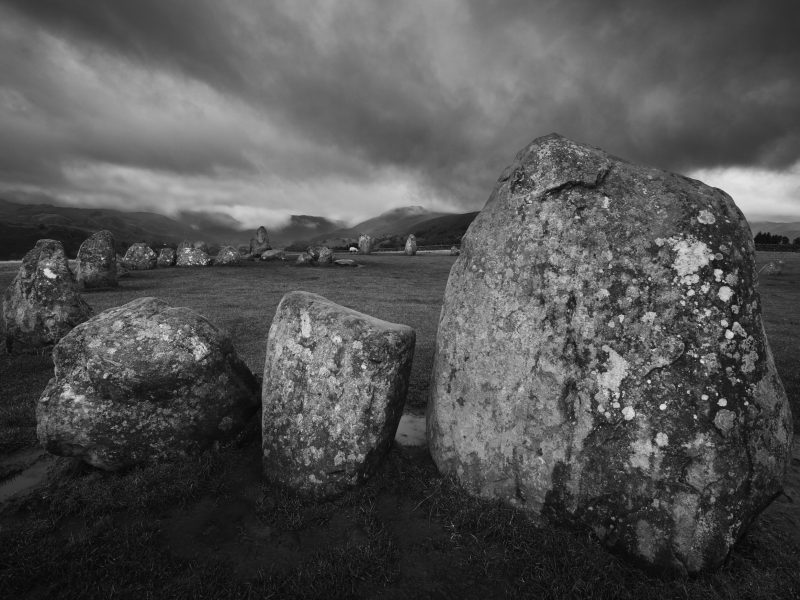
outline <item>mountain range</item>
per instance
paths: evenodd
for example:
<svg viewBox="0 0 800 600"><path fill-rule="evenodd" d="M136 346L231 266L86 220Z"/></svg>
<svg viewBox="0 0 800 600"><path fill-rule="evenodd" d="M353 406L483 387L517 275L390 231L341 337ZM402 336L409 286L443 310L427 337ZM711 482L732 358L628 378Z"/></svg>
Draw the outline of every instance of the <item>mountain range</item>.
<svg viewBox="0 0 800 600"><path fill-rule="evenodd" d="M128 212L114 209L69 207L45 202L32 204L0 199L0 260L21 258L39 239L50 238L62 241L69 256L75 255L81 243L92 233L104 229L111 231L116 239L119 252L123 252L132 242L145 241L155 247L176 244L183 240L203 240L212 245L226 243L235 245L246 244L254 234L258 224L244 230L242 224L224 213L184 212L175 218L149 212ZM312 215L292 215L288 223L280 228L268 229L272 246L301 249L310 244L328 245L333 248L345 247L356 242L361 232L378 239L379 247L401 247L409 233L415 233L419 245L456 245L478 212L455 214L431 211L419 205L393 209L349 227L342 222ZM800 237L800 223L759 222L750 223L753 234L760 231L787 236L791 240Z"/></svg>

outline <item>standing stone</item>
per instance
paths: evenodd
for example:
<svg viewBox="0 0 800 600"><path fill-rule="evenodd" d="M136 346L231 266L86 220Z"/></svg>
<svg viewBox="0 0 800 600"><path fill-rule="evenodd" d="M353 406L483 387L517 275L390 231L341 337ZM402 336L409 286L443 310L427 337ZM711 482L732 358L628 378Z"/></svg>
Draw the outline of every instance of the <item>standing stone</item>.
<svg viewBox="0 0 800 600"><path fill-rule="evenodd" d="M404 251L405 255L412 256L416 255L417 249L417 245L416 238L414 234L410 234L407 239L405 245Z"/></svg>
<svg viewBox="0 0 800 600"><path fill-rule="evenodd" d="M366 255L371 254L372 250L373 240L370 235L364 234L359 235L358 248L359 254Z"/></svg>
<svg viewBox="0 0 800 600"><path fill-rule="evenodd" d="M117 263L114 246L115 242L113 235L110 231L104 230L95 233L82 243L77 254L77 269L76 280L79 286L85 289L118 287Z"/></svg>
<svg viewBox="0 0 800 600"><path fill-rule="evenodd" d="M130 270L150 270L155 268L157 263L157 254L143 242L132 244L128 249L123 260L124 266Z"/></svg>
<svg viewBox="0 0 800 600"><path fill-rule="evenodd" d="M312 255L307 252L303 252L298 255L295 265L299 265L310 266L316 263L315 262Z"/></svg>
<svg viewBox="0 0 800 600"><path fill-rule="evenodd" d="M778 260L776 261L771 261L761 268L760 274L767 276L781 275L783 271L783 261Z"/></svg>
<svg viewBox="0 0 800 600"><path fill-rule="evenodd" d="M165 268L174 266L176 262L177 257L175 249L169 247L165 247L160 250L157 260L157 266Z"/></svg>
<svg viewBox="0 0 800 600"><path fill-rule="evenodd" d="M310 254L313 264L325 265L329 265L333 263L334 258L334 254L332 250L326 246L310 246L307 250L307 254Z"/></svg>
<svg viewBox="0 0 800 600"><path fill-rule="evenodd" d="M370 476L391 446L404 406L415 341L415 331L408 326L389 323L338 305L318 295L305 292L291 292L282 298L268 334L262 400L264 471L269 479L318 496L334 495Z"/></svg>
<svg viewBox="0 0 800 600"><path fill-rule="evenodd" d="M266 228L264 226L260 226L256 233L256 238L250 240L249 254L252 258L257 259L265 252L271 249Z"/></svg>
<svg viewBox="0 0 800 600"><path fill-rule="evenodd" d="M18 273L3 295L2 306L6 348L9 353L28 353L51 347L74 327L90 317L93 309L79 295L61 242L47 239L37 241L33 249L24 256Z"/></svg>
<svg viewBox="0 0 800 600"><path fill-rule="evenodd" d="M239 265L241 261L238 251L232 246L223 246L213 261L215 265L226 266L232 266Z"/></svg>
<svg viewBox="0 0 800 600"><path fill-rule="evenodd" d="M182 242L179 246L176 258L176 266L181 267L206 266L210 265L212 261L206 252L201 249L195 248L190 242Z"/></svg>
<svg viewBox="0 0 800 600"><path fill-rule="evenodd" d="M657 569L696 572L717 567L754 518L780 492L788 464L792 425L789 408L764 332L755 278L753 241L746 220L727 194L686 177L629 164L600 150L552 135L537 139L521 151L500 178L485 207L470 226L448 280L438 332L428 411L428 436L431 453L441 471L455 475L472 494L506 501L534 515L585 524L607 545Z"/></svg>
<svg viewBox="0 0 800 600"><path fill-rule="evenodd" d="M199 250L207 254L209 253L209 247L207 243L201 240L197 241L195 241L192 245L194 249Z"/></svg>
<svg viewBox="0 0 800 600"><path fill-rule="evenodd" d="M38 438L43 447L53 454L78 457L92 465L107 470L115 470L137 464L176 459L202 451L215 441L229 439L239 432L258 408L258 383L247 367L237 356L229 338L203 317L188 308L174 308L155 298L140 298L125 305L107 310L76 328L54 348L55 375L39 399L36 410Z"/></svg>

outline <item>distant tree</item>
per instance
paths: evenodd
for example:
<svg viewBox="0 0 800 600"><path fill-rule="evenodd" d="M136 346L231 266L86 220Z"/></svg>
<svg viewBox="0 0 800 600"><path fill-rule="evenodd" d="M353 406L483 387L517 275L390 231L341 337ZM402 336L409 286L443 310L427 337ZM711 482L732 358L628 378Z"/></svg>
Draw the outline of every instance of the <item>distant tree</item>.
<svg viewBox="0 0 800 600"><path fill-rule="evenodd" d="M791 242L788 237L776 234L772 234L768 232L758 232L754 237L754 242L757 244L782 245L787 245Z"/></svg>
<svg viewBox="0 0 800 600"><path fill-rule="evenodd" d="M800 237L798 237L794 239L792 243L795 246L800 246Z"/></svg>

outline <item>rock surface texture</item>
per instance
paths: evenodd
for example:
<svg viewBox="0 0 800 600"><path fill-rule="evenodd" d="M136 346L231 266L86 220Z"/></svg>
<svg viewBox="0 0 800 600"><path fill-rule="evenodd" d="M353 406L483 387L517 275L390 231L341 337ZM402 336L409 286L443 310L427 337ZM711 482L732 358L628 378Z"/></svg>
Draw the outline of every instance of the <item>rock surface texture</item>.
<svg viewBox="0 0 800 600"><path fill-rule="evenodd" d="M372 253L373 238L367 234L360 234L358 242L358 253L364 255Z"/></svg>
<svg viewBox="0 0 800 600"><path fill-rule="evenodd" d="M391 446L404 406L415 341L415 331L408 326L389 323L338 305L318 295L304 292L290 292L280 302L268 336L262 398L263 461L265 474L269 479L318 496L334 495L370 476Z"/></svg>
<svg viewBox="0 0 800 600"><path fill-rule="evenodd" d="M157 266L160 267L165 268L174 266L177 258L175 249L167 247L166 248L162 248L159 252L157 260Z"/></svg>
<svg viewBox="0 0 800 600"><path fill-rule="evenodd" d="M416 238L414 234L410 234L407 239L405 244L404 251L405 255L412 256L416 255L417 249L417 243Z"/></svg>
<svg viewBox="0 0 800 600"><path fill-rule="evenodd" d="M123 262L124 266L130 270L146 270L155 269L157 262L157 256L153 250L143 242L132 244L128 249L124 257Z"/></svg>
<svg viewBox="0 0 800 600"><path fill-rule="evenodd" d="M719 566L753 519L780 492L788 463L792 427L788 404L763 330L759 298L755 289L754 246L746 220L727 194L697 181L651 168L640 167L554 134L533 141L501 176L487 204L469 228L449 278L440 319L428 410L428 438L432 456L442 472L454 474L474 495L503 499L534 515L589 526L604 543L657 570L697 572Z"/></svg>
<svg viewBox="0 0 800 600"><path fill-rule="evenodd" d="M178 248L176 260L176 266L181 267L203 266L207 266L211 264L211 259L207 253L201 249L195 248L192 246L185 246L182 244Z"/></svg>
<svg viewBox="0 0 800 600"><path fill-rule="evenodd" d="M213 261L215 265L226 266L234 266L240 264L241 258L236 248L232 246L223 246Z"/></svg>
<svg viewBox="0 0 800 600"><path fill-rule="evenodd" d="M118 281L116 255L114 247L115 241L112 232L103 230L95 233L82 243L78 251L76 280L79 286L86 289L118 287Z"/></svg>
<svg viewBox="0 0 800 600"><path fill-rule="evenodd" d="M114 470L141 463L169 460L199 452L217 440L228 439L237 433L258 408L258 382L236 354L229 337L200 315L187 308L174 308L155 298L140 298L120 307L107 310L76 328L61 340L54 350L55 375L39 399L36 410L38 439L47 451L58 455L78 457L101 469Z"/></svg>
<svg viewBox="0 0 800 600"><path fill-rule="evenodd" d="M3 295L2 308L6 348L9 353L21 353L34 352L52 346L74 327L88 319L92 313L92 309L78 293L73 275L69 269L63 246L59 241L44 239L38 241L33 249L24 256L18 273Z"/></svg>

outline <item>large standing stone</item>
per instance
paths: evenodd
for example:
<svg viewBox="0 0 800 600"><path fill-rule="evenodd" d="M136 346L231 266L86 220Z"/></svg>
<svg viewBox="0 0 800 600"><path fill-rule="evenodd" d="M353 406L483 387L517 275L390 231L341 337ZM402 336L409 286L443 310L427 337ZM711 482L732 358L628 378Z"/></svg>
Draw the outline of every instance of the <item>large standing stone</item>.
<svg viewBox="0 0 800 600"><path fill-rule="evenodd" d="M432 456L442 472L454 474L468 490L482 497L503 499L535 515L587 524L603 542L653 567L694 572L718 566L755 516L780 492L788 461L792 426L788 404L765 337L755 279L753 242L745 219L726 193L682 176L630 164L599 150L553 135L537 139L521 151L500 178L486 206L470 226L449 278L439 325L428 412L428 436Z"/></svg>
<svg viewBox="0 0 800 600"><path fill-rule="evenodd" d="M140 298L125 305L107 310L78 327L62 339L54 349L55 377L50 381L37 404L37 435L43 447L51 453L78 457L99 468L114 470L140 463L168 460L200 452L217 440L229 439L239 431L258 408L258 384L254 376L237 356L229 338L203 317L188 308L174 308L155 298Z"/></svg>
<svg viewBox="0 0 800 600"><path fill-rule="evenodd" d="M184 241L178 246L176 261L176 266L181 267L204 266L210 265L212 261L208 254L200 248L196 248L189 242Z"/></svg>
<svg viewBox="0 0 800 600"><path fill-rule="evenodd" d="M3 295L2 306L6 348L9 353L19 353L32 352L52 346L73 328L90 317L93 309L79 295L61 242L47 239L38 241L33 249L24 256L18 273Z"/></svg>
<svg viewBox="0 0 800 600"><path fill-rule="evenodd" d="M132 244L128 249L124 257L123 262L125 267L130 270L146 270L155 269L157 262L157 254L146 244L141 242Z"/></svg>
<svg viewBox="0 0 800 600"><path fill-rule="evenodd" d="M114 235L109 231L103 230L95 233L82 243L77 254L77 269L76 280L78 285L86 289L118 287L117 266Z"/></svg>
<svg viewBox="0 0 800 600"><path fill-rule="evenodd" d="M417 243L416 238L414 234L410 234L407 238L405 245L404 250L405 255L412 256L416 255L417 249Z"/></svg>
<svg viewBox="0 0 800 600"><path fill-rule="evenodd" d="M233 266L241 264L241 259L237 249L232 246L223 246L213 261L215 265L226 266Z"/></svg>
<svg viewBox="0 0 800 600"><path fill-rule="evenodd" d="M371 254L372 251L373 241L372 237L367 234L360 234L358 242L358 250L360 254L364 255Z"/></svg>
<svg viewBox="0 0 800 600"><path fill-rule="evenodd" d="M158 255L157 262L158 267L166 268L174 266L176 262L177 257L175 249L169 247L165 247L160 250Z"/></svg>
<svg viewBox="0 0 800 600"><path fill-rule="evenodd" d="M255 238L250 240L249 253L250 257L257 259L265 252L271 249L266 228L264 226L260 226L257 230Z"/></svg>
<svg viewBox="0 0 800 600"><path fill-rule="evenodd" d="M403 410L415 341L415 331L408 326L389 323L338 305L318 295L305 292L292 292L283 297L268 334L262 401L264 469L268 478L300 490L322 496L333 495L370 476L391 445Z"/></svg>

